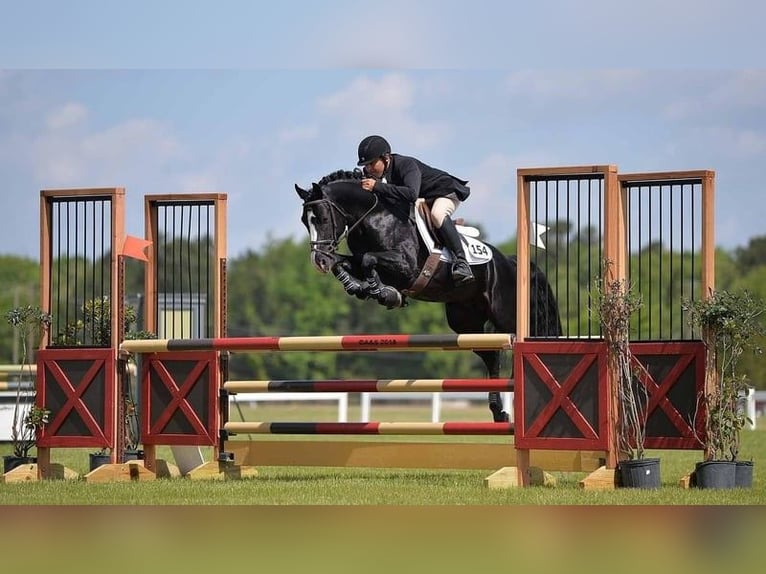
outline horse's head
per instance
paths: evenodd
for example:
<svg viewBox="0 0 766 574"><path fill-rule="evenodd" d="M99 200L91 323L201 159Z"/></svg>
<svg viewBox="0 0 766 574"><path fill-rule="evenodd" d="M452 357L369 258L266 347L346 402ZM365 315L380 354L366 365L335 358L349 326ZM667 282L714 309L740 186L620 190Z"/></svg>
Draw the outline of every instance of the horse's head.
<svg viewBox="0 0 766 574"><path fill-rule="evenodd" d="M296 184L295 190L303 201L302 221L309 233L312 263L317 270L323 273L329 272L337 260L336 251L340 243L354 227L360 223L363 216L359 215L360 204L366 211L370 207L371 197L361 190L358 175L354 172L338 171L323 178L317 183L313 183L311 189L304 189Z"/></svg>

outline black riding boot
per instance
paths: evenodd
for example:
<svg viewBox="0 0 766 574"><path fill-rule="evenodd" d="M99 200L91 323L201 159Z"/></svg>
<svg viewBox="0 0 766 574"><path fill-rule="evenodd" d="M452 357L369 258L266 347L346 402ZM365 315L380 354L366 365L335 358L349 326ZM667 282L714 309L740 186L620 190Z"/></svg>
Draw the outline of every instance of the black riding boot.
<svg viewBox="0 0 766 574"><path fill-rule="evenodd" d="M470 267L467 262L461 238L450 217L445 217L439 230L439 234L446 247L456 256L451 269L453 282L457 286L467 284L475 280Z"/></svg>

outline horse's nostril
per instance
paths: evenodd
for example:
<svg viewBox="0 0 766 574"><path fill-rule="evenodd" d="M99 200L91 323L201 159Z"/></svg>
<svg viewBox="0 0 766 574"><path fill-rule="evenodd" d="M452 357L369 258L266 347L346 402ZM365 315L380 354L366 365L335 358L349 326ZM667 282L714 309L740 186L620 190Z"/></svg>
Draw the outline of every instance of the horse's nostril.
<svg viewBox="0 0 766 574"><path fill-rule="evenodd" d="M313 266L320 272L325 274L329 272L329 267L327 259L318 253L315 252L311 254L311 261Z"/></svg>

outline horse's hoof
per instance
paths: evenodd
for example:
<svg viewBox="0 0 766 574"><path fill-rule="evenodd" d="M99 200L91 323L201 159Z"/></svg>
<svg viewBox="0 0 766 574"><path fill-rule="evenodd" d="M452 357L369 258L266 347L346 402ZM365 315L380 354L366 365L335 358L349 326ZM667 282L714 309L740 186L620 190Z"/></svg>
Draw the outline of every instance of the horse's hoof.
<svg viewBox="0 0 766 574"><path fill-rule="evenodd" d="M509 415L506 411L502 411L498 412L496 410L492 410L493 422L498 423L509 422L510 420Z"/></svg>
<svg viewBox="0 0 766 574"><path fill-rule="evenodd" d="M400 292L390 287L386 286L381 290L382 296L382 302L389 310L399 308L403 306L403 298Z"/></svg>

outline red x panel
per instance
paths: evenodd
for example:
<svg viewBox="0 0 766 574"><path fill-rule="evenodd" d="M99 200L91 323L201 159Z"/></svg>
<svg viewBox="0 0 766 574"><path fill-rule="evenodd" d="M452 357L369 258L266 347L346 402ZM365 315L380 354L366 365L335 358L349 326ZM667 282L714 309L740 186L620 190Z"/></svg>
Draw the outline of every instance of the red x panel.
<svg viewBox="0 0 766 574"><path fill-rule="evenodd" d="M142 396L141 418L142 442L148 445L184 445L213 446L217 444L219 426L218 401L219 377L218 364L218 352L213 351L146 354L142 356L141 378Z"/></svg>
<svg viewBox="0 0 766 574"><path fill-rule="evenodd" d="M638 381L648 393L646 440L646 448L703 449L700 439L704 437L704 402L699 400L704 390L705 351L704 344L699 341L682 342L635 342L630 344L634 359L634 372L639 373Z"/></svg>
<svg viewBox="0 0 766 574"><path fill-rule="evenodd" d="M36 404L51 410L49 421L38 434L38 447L114 447L116 382L115 353L112 349L89 348L85 349L43 349L38 352L37 358L38 374Z"/></svg>
<svg viewBox="0 0 766 574"><path fill-rule="evenodd" d="M603 342L585 342L551 341L529 342L525 341L514 344L515 408L516 446L523 449L606 450L608 446L608 394L606 390L606 348Z"/></svg>

